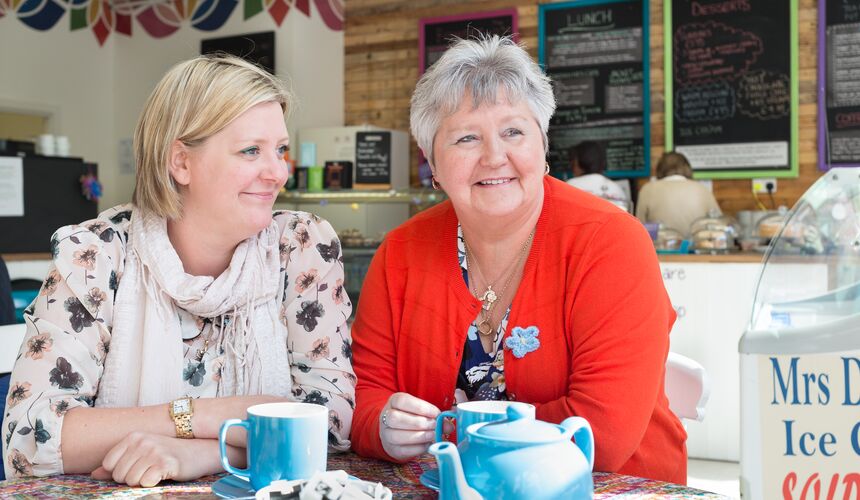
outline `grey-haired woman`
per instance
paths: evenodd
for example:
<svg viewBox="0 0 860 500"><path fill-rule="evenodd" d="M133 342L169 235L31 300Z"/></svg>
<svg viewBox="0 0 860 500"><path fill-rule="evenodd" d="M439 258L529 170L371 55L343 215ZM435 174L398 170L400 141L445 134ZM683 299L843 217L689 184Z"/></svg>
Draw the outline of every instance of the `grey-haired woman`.
<svg viewBox="0 0 860 500"><path fill-rule="evenodd" d="M584 416L594 428L597 468L684 483L686 476L685 431L669 408L663 389L663 375L674 312L668 299L650 239L636 219L607 202L546 176L547 128L555 107L550 81L523 49L504 37L457 41L420 80L412 99L411 130L432 168L434 185L447 193L449 200L422 213L389 234L375 256L363 286L361 303L354 328L354 367L359 378L352 437L356 452L390 460L405 460L424 452L433 440L436 415L466 399L509 399L534 404L539 419L558 422L571 415Z"/></svg>

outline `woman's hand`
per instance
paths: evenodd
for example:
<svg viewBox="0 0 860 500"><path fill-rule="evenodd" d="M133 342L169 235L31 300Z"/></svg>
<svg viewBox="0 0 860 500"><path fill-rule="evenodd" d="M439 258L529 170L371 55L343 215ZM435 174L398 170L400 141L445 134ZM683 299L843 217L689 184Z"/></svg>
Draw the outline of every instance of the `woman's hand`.
<svg viewBox="0 0 860 500"><path fill-rule="evenodd" d="M426 452L428 446L435 441L435 421L441 410L430 403L406 393L395 393L389 399L380 416L380 436L383 447L386 453L396 460L406 460Z"/></svg>
<svg viewBox="0 0 860 500"><path fill-rule="evenodd" d="M111 480L133 486L153 487L163 480L170 479L180 481L192 480L221 470L218 441L206 439L179 439L156 434L140 432L132 432L111 449L104 458L100 467L92 472L92 477L101 480Z"/></svg>

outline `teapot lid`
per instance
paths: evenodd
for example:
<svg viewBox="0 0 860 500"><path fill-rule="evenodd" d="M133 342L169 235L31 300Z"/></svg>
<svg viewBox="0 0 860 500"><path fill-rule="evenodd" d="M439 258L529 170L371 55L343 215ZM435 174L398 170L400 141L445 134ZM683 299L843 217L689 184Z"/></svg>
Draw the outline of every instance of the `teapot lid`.
<svg viewBox="0 0 860 500"><path fill-rule="evenodd" d="M530 410L530 405L522 403L513 403L506 409L507 419L484 424L477 424L474 429L467 430L471 435L492 440L514 442L526 444L537 444L553 442L563 438L567 431L562 426L534 419Z"/></svg>

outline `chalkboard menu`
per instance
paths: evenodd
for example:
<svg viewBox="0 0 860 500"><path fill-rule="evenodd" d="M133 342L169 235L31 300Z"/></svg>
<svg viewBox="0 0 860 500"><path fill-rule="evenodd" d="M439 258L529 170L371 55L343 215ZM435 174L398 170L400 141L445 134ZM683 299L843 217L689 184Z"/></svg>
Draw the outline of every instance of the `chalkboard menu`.
<svg viewBox="0 0 860 500"><path fill-rule="evenodd" d="M453 37L464 39L481 35L512 35L514 40L518 40L517 12L515 8L493 11L460 15L426 18L419 20L419 67L422 74L437 61L447 49Z"/></svg>
<svg viewBox="0 0 860 500"><path fill-rule="evenodd" d="M644 0L580 0L539 6L539 61L551 78L558 107L549 127L549 161L553 169L569 170L568 150L580 142L588 140L600 143L606 152L606 175L612 177L645 177L650 173L650 123L648 46L648 2Z"/></svg>
<svg viewBox="0 0 860 500"><path fill-rule="evenodd" d="M860 0L819 0L819 7L819 139L819 168L826 170L834 166L860 166Z"/></svg>
<svg viewBox="0 0 860 500"><path fill-rule="evenodd" d="M356 132L355 184L382 187L390 186L391 182L391 133L386 131L377 132Z"/></svg>
<svg viewBox="0 0 860 500"><path fill-rule="evenodd" d="M698 178L738 178L762 176L790 177L797 175L797 0L671 0L671 18L665 27L666 62L672 62L666 78L666 147L686 155Z"/></svg>

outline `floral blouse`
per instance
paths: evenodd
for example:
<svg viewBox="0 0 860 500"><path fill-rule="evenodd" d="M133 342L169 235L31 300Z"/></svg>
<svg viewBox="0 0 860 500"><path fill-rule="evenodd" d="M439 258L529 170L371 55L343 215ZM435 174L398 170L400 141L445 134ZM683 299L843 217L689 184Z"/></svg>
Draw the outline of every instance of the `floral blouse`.
<svg viewBox="0 0 860 500"><path fill-rule="evenodd" d="M124 205L107 210L93 220L59 229L50 240L53 264L36 299L25 312L27 331L12 372L2 433L6 478L63 473L60 440L64 414L73 407L94 406L110 343L114 302L122 275L132 206ZM331 225L311 213L286 211L273 213L282 233L279 247L286 291L281 317L287 328L293 400L321 404L329 408L329 443L336 449L347 450L354 403L355 376L351 366L351 339L347 321L353 308L344 288L344 272L340 244ZM199 318L177 307L184 341L184 370L167 376L181 377L188 397L216 397L225 350L222 344L220 319Z"/></svg>
<svg viewBox="0 0 860 500"><path fill-rule="evenodd" d="M479 316L468 328L464 351L457 383L457 388L465 393L466 400L508 400L505 391L504 366L504 354L501 348L501 342L505 332L510 312L509 306L494 334L493 340L494 352L486 353L478 333L477 323ZM468 270L462 228L458 226L458 256L464 280L468 288Z"/></svg>

